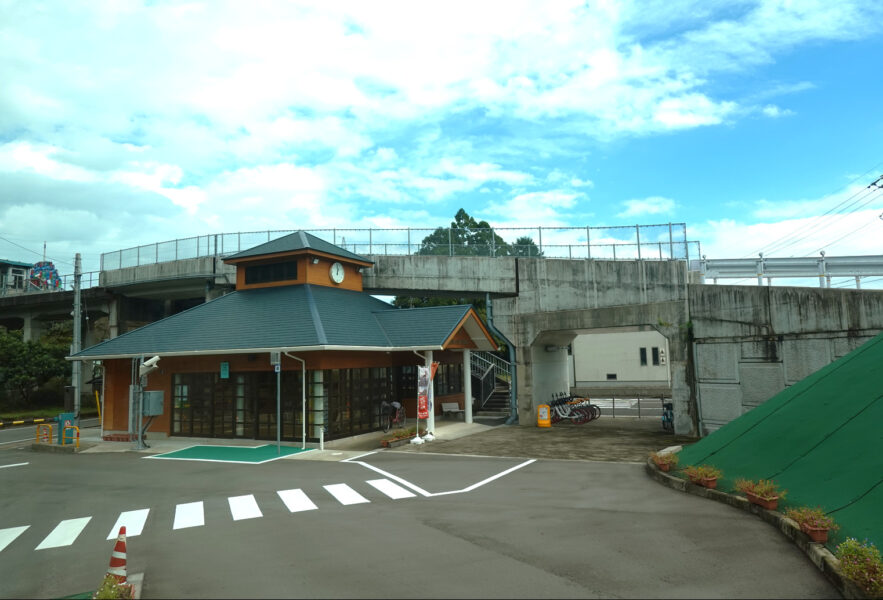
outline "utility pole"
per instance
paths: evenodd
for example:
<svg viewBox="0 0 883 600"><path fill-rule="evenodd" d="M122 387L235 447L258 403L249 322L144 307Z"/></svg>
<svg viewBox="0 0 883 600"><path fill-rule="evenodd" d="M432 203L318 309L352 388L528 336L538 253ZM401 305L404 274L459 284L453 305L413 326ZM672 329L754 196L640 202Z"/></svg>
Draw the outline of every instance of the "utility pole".
<svg viewBox="0 0 883 600"><path fill-rule="evenodd" d="M74 273L74 296L73 323L73 337L71 350L72 354L78 353L82 348L82 333L81 329L82 317L81 291L80 287L81 279L81 256L78 252L75 256ZM72 362L72 383L74 390L74 405L75 421L79 426L80 406L80 402L82 387L82 361L76 360Z"/></svg>

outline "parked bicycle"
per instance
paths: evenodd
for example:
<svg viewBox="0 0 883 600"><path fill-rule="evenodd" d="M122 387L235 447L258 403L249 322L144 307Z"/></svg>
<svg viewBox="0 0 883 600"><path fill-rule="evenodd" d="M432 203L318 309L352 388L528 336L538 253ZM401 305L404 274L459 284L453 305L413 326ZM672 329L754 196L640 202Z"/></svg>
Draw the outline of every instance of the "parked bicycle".
<svg viewBox="0 0 883 600"><path fill-rule="evenodd" d="M564 392L552 395L554 396L550 404L550 415L552 423L558 422L564 419L570 419L573 424L583 424L600 417L601 413L600 407L591 403L589 398L573 396Z"/></svg>
<svg viewBox="0 0 883 600"><path fill-rule="evenodd" d="M391 402L383 401L380 406L380 424L385 433L392 427L404 428L406 424L406 414L404 406L400 402L396 401Z"/></svg>

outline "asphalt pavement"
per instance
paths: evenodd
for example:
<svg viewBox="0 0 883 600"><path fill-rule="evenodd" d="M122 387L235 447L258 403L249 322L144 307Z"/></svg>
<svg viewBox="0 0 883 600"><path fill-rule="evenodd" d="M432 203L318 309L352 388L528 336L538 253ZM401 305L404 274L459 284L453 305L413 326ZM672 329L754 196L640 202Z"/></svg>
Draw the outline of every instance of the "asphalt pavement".
<svg viewBox="0 0 883 600"><path fill-rule="evenodd" d="M34 454L29 443L0 445L2 486L0 533L7 531L8 546L0 552L0 597L55 597L84 590L105 570L113 535L121 519L142 519L129 542L130 572L145 572L144 597L476 597L499 598L524 597L837 597L837 592L795 546L770 525L740 510L663 487L646 476L643 465L649 452L693 441L664 432L658 419L606 418L579 425L559 424L547 429L483 420L471 424L439 418L434 442L380 450L381 433L365 434L260 466L140 459L197 444L258 445L264 441L147 437L151 448L135 451L132 442L98 442L98 429L84 428L81 456ZM43 550L61 523L82 522L82 534ZM183 527L180 522L198 504L199 518ZM336 495L341 488L356 492L356 502ZM313 510L294 509L289 503L306 499Z"/></svg>

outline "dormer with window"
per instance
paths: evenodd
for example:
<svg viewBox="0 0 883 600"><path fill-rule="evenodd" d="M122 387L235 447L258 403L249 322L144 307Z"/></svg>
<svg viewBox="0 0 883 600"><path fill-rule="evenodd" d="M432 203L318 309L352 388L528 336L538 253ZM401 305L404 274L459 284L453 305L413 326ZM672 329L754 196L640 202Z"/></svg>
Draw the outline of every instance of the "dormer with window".
<svg viewBox="0 0 883 600"><path fill-rule="evenodd" d="M372 262L363 257L342 249L303 231L299 231L226 258L224 262L237 267L236 290L244 290L306 283L363 292L361 269L373 266Z"/></svg>

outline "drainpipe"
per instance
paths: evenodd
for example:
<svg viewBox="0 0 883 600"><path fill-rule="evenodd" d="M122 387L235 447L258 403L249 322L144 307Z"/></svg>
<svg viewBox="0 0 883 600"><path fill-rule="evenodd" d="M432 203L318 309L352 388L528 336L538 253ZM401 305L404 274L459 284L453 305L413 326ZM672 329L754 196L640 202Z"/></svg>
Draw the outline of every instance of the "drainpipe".
<svg viewBox="0 0 883 600"><path fill-rule="evenodd" d="M504 423L509 425L518 423L517 401L516 378L516 363L514 346L511 341L494 326L493 320L492 301L489 293L486 293L486 303L488 327L492 333L502 339L507 344L510 366L510 415Z"/></svg>

